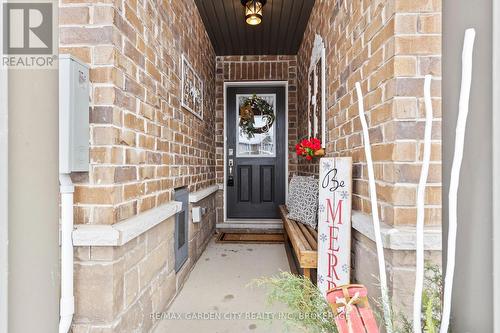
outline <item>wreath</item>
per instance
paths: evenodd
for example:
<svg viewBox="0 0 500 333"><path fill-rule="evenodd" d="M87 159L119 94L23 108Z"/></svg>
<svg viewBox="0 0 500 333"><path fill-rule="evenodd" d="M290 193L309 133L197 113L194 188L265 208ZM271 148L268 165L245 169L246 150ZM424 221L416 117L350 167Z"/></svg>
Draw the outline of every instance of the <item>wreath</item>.
<svg viewBox="0 0 500 333"><path fill-rule="evenodd" d="M266 101L262 98L254 94L250 97L244 100L240 107L240 118L239 125L242 130L247 136L249 138L253 138L256 134L260 134L267 133L272 126L275 120L275 115L272 106ZM255 127L255 113L262 115L263 120L265 121L265 125L260 127Z"/></svg>

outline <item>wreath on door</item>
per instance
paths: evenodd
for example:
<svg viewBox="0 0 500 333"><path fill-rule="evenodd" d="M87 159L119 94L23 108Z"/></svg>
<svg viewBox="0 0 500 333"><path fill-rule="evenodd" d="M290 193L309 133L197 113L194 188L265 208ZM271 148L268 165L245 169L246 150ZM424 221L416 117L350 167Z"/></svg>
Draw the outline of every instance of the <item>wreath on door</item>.
<svg viewBox="0 0 500 333"><path fill-rule="evenodd" d="M260 134L267 133L272 126L275 120L275 116L273 108L267 101L260 97L254 94L250 97L245 99L241 105L239 110L240 118L239 125L242 130L247 136L249 138L253 138L256 134ZM255 127L255 114L261 115L265 123L262 127Z"/></svg>

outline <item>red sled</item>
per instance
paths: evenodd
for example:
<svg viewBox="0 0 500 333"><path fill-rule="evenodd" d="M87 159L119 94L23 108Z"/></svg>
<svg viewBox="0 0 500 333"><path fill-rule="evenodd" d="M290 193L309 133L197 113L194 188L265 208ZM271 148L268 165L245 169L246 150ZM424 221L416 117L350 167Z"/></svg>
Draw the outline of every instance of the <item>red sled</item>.
<svg viewBox="0 0 500 333"><path fill-rule="evenodd" d="M378 333L378 326L369 304L366 287L362 285L350 284L331 289L327 293L326 298L333 311L336 325L339 333Z"/></svg>

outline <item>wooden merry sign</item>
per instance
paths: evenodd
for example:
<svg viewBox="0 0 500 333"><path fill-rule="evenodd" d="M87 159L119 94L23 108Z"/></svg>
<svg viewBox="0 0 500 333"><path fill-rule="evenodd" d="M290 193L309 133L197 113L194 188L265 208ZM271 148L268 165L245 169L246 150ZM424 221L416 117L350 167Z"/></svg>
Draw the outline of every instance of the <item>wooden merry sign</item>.
<svg viewBox="0 0 500 333"><path fill-rule="evenodd" d="M322 158L320 162L319 197L318 230L318 252L317 285L324 296L329 289L350 283L351 226L351 203L352 181L352 158L348 157L340 157L338 158Z"/></svg>

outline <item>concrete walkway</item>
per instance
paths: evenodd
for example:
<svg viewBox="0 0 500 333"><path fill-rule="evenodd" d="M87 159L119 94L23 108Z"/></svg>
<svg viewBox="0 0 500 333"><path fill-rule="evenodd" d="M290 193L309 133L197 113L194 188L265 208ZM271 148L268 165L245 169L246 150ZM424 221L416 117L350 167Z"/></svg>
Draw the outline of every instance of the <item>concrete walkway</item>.
<svg viewBox="0 0 500 333"><path fill-rule="evenodd" d="M275 320L271 323L254 317L264 317L266 312L279 313L286 309L280 305L269 306L266 301L266 292L263 287L247 286L253 279L277 274L281 271L289 271L289 266L283 244L226 244L216 243L212 240L198 261L181 291L157 326L155 333L185 333L192 332L215 333L260 332L284 332L285 328L282 322ZM204 319L199 317L210 317Z"/></svg>

